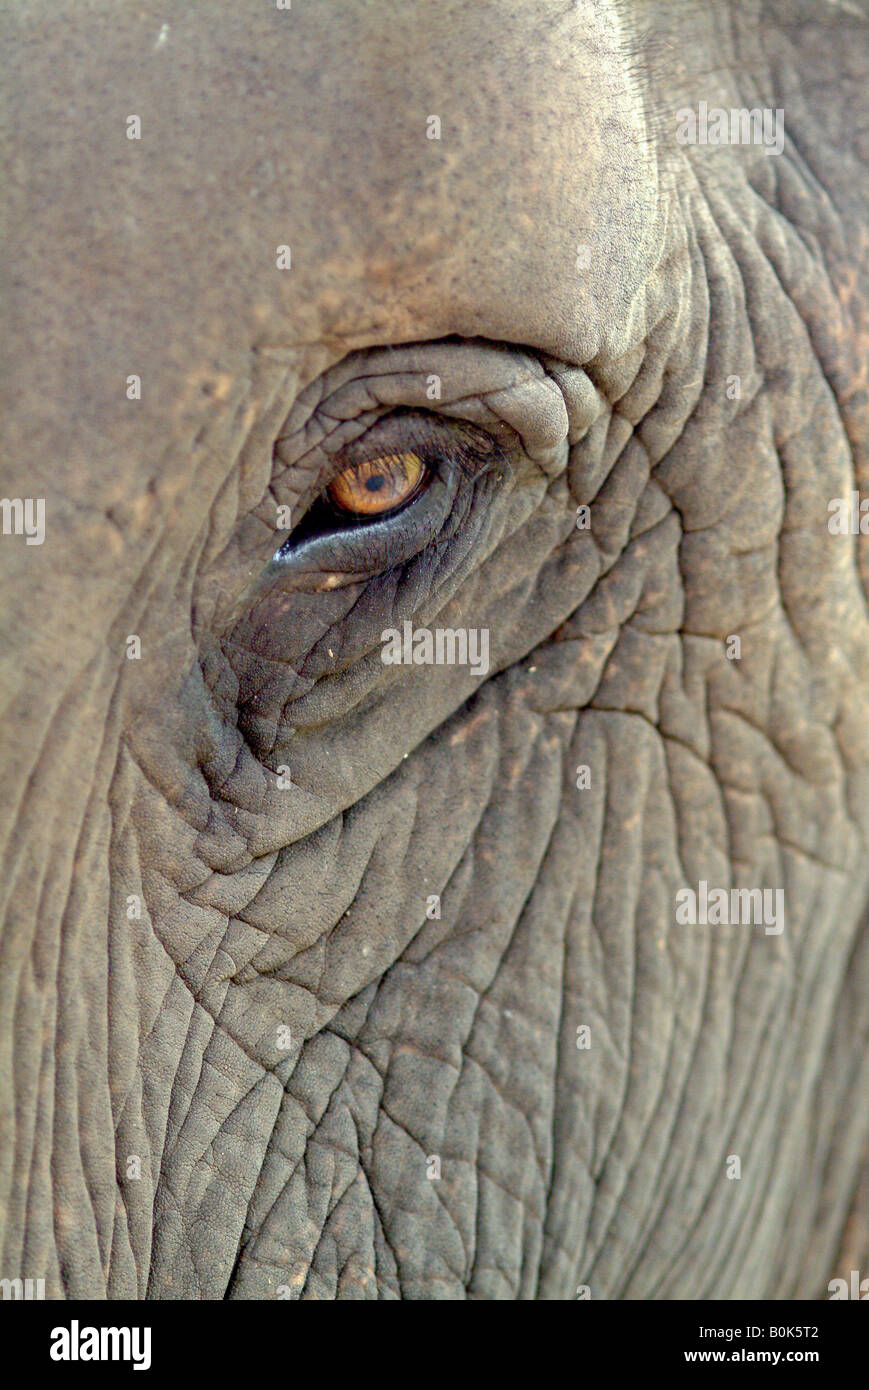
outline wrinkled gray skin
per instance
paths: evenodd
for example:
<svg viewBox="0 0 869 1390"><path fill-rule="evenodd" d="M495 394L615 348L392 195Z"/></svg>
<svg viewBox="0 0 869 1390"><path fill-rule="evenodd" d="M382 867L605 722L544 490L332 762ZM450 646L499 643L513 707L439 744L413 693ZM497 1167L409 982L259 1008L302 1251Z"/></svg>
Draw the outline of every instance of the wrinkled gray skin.
<svg viewBox="0 0 869 1390"><path fill-rule="evenodd" d="M669 1298L823 1296L833 1273L869 1267L864 1168L869 1124L869 623L866 539L829 533L828 501L869 485L869 19L865 0L707 3L396 3L117 5L9 5L4 20L4 496L46 498L45 544L3 535L0 1024L2 1276L46 1277L49 1296L455 1298ZM462 420L486 430L502 468L472 477L437 537L414 552L397 525L349 554L331 540L276 564L278 505L300 518L335 472L337 451L395 408L427 411L445 440ZM380 631L404 622L490 629L492 670L382 664ZM698 882L784 889L785 930L677 924L676 892ZM784 108L785 150L679 145L675 112L698 104ZM591 530L575 528L578 505L591 504Z"/></svg>

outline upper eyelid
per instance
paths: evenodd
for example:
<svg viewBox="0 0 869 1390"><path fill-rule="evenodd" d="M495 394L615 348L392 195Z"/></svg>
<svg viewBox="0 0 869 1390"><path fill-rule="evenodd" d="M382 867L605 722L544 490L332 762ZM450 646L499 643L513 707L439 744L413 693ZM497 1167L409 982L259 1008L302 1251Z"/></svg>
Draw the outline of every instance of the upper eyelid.
<svg viewBox="0 0 869 1390"><path fill-rule="evenodd" d="M423 411L448 423L454 421L483 429L507 450L517 447L550 477L565 467L568 444L583 436L607 405L585 370L521 347L480 340L450 338L431 342L372 348L351 353L304 388L291 409L274 446L275 464L280 473L273 474L273 487L288 469L306 468L311 475L310 501L334 472L334 455L346 444L368 430L379 418L396 410ZM437 400L427 394L432 379L439 385Z"/></svg>

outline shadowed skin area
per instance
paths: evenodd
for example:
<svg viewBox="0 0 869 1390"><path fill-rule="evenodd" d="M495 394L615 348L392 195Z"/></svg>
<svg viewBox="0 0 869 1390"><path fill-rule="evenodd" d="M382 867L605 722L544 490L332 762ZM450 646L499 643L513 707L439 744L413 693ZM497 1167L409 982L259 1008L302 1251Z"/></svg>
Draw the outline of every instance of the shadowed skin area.
<svg viewBox="0 0 869 1390"><path fill-rule="evenodd" d="M830 532L828 502L869 486L869 6L780 0L524 4L341 0L284 11L233 1L128 6L16 3L4 16L3 496L46 499L45 544L0 536L0 756L5 792L0 823L0 1273L45 1279L49 1297L549 1299L788 1298L823 1295L832 1274L869 1265L866 1158L869 1141L869 628L865 537ZM412 452L430 483L396 515L319 533L309 520L345 464ZM715 887L784 890L784 930L676 922L676 894L703 881ZM698 105L783 109L785 147L681 145L675 113ZM404 625L489 630L489 672L458 665L384 665L380 634Z"/></svg>

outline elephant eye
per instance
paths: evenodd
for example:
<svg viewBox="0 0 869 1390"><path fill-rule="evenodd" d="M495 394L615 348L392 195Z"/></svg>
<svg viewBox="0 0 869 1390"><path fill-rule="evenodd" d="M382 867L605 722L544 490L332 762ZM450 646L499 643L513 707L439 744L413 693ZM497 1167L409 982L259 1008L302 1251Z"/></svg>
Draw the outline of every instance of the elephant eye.
<svg viewBox="0 0 869 1390"><path fill-rule="evenodd" d="M364 518L386 516L403 506L418 494L430 479L430 472L416 452L408 451L394 454L386 454L351 464L332 480L327 490L327 496L333 507L341 514Z"/></svg>
<svg viewBox="0 0 869 1390"><path fill-rule="evenodd" d="M268 574L328 576L369 577L413 559L448 528L454 535L466 517L473 500L501 482L508 462L492 436L469 422L449 419L418 410L397 409L378 418L370 427L333 455L331 476L270 562Z"/></svg>

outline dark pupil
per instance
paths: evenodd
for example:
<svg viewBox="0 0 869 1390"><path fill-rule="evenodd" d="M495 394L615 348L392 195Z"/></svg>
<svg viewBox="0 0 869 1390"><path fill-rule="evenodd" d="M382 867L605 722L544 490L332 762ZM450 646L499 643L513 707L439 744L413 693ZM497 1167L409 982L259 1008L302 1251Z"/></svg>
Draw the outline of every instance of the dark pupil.
<svg viewBox="0 0 869 1390"><path fill-rule="evenodd" d="M375 475L368 478L365 485L367 489L372 492L375 492L381 489L384 485L386 480L382 475L378 476Z"/></svg>

